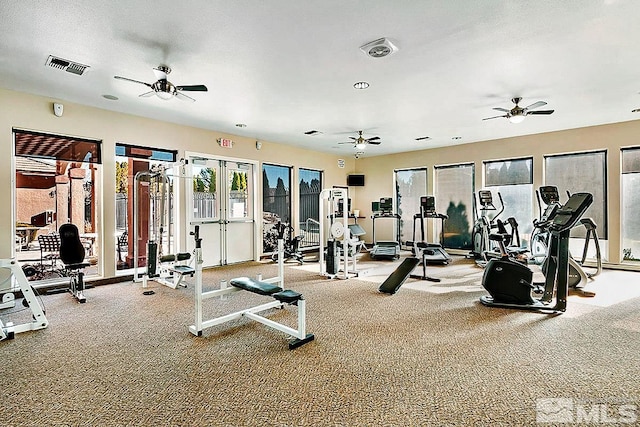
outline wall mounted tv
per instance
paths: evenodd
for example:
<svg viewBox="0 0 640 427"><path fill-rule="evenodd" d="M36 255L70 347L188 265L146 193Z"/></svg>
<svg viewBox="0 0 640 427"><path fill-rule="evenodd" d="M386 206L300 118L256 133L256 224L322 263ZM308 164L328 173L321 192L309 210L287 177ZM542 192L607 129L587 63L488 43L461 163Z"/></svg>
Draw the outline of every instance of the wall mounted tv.
<svg viewBox="0 0 640 427"><path fill-rule="evenodd" d="M347 185L350 186L364 186L365 184L365 176L361 174L354 174L350 175L347 175Z"/></svg>

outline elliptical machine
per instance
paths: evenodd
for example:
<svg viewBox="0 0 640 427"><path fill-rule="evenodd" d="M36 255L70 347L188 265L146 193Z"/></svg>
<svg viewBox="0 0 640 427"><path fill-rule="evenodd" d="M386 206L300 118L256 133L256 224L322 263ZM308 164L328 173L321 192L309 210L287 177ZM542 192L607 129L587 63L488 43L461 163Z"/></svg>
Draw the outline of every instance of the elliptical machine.
<svg viewBox="0 0 640 427"><path fill-rule="evenodd" d="M581 261L578 261L569 254L569 274L568 285L570 289L580 292L582 296L589 297L595 296L595 293L582 290L589 280L601 273L601 252L595 224L591 218L582 218L578 221L586 228L586 233ZM548 267L548 249L550 245L550 233L548 226L553 219L561 205L559 201L559 195L557 187L553 186L542 186L536 193L541 214L539 219L534 221L534 232L530 244L530 251L532 255L532 259L535 263L540 264L544 275ZM593 272L588 272L583 268L588 252L591 239L595 242L596 270ZM547 206L543 212L542 210L540 200Z"/></svg>
<svg viewBox="0 0 640 427"><path fill-rule="evenodd" d="M482 285L491 295L480 297L480 302L485 306L518 309L523 309L547 312L564 312L566 308L569 286L569 246L570 230L576 224L593 201L593 196L589 193L574 193L564 205L558 208L548 227L550 234L550 242L544 290L542 297L536 299L531 295L535 288L532 279L533 272L526 266L514 260L507 254L504 242L505 236L501 234L491 234L490 239L498 243L502 253L502 259L491 259L488 263L483 274Z"/></svg>
<svg viewBox="0 0 640 427"><path fill-rule="evenodd" d="M492 243L490 236L493 230L497 230L497 234L504 235L504 241L507 252L517 258L522 262L526 262L523 254L528 251L520 247L520 239L518 229L518 225L514 217L507 218L507 223L509 223L512 231L508 233L503 222L499 217L504 211L505 206L500 192L497 192L498 198L500 202L500 210L491 218L488 217L488 212L498 210L493 203L493 198L491 190L480 190L478 193L478 200L474 199L476 220L473 227L472 236L472 249L466 258L474 258L477 265L484 268L488 260L492 258L500 258L500 253L497 249L497 243ZM479 209L476 205L480 205Z"/></svg>

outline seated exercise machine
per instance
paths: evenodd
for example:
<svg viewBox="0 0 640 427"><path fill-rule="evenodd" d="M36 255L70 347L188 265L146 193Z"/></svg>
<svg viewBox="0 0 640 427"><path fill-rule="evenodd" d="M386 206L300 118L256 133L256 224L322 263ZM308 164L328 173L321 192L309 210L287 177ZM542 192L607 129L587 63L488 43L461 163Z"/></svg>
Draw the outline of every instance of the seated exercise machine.
<svg viewBox="0 0 640 427"><path fill-rule="evenodd" d="M187 252L158 256L157 252L158 248L156 242L150 241L147 245L148 264L146 273L142 277L142 286L144 290L143 295L150 295L154 294L154 290L145 290L148 286L148 280L152 280L159 283L174 289L180 286L185 288L187 284L182 281L186 276L193 277L195 273L195 269L187 263L191 260L191 254Z"/></svg>
<svg viewBox="0 0 640 427"><path fill-rule="evenodd" d="M48 322L43 308L37 298L34 290L28 281L23 271L15 259L0 259L0 271L8 273L5 283L9 282L9 287L0 290L1 295L0 309L7 310L15 308L16 293L20 292L24 298L23 305L27 307L31 310L32 318L30 322L18 324L0 319L0 341L14 338L17 333L42 329L48 327Z"/></svg>
<svg viewBox="0 0 640 427"><path fill-rule="evenodd" d="M289 350L294 349L314 340L314 335L306 332L306 302L301 293L284 289L284 268L283 245L284 225L280 223L278 231L278 251L280 255L278 259L278 266L279 276L268 279L241 277L228 280L231 286L227 287L226 281L222 281L219 289L203 292L202 279L202 258L201 239L199 235L199 226L195 226L195 230L191 233L195 239L195 257L196 262L195 309L195 324L190 326L189 330L193 335L201 336L205 329L244 317L248 318L284 333L294 338L289 343ZM253 307L248 308L208 320L203 320L203 300L219 297L222 298L242 290L273 298L272 301ZM283 309L287 305L297 306L297 329L288 326L274 321L258 313L275 308Z"/></svg>
<svg viewBox="0 0 640 427"><path fill-rule="evenodd" d="M372 215L373 241L373 246L369 252L371 259L399 259L400 255L400 242L396 240L392 241L380 241L376 240L376 220L387 218L388 219L396 219L396 235L397 233L397 225L401 218L399 214L394 214L393 209L392 198L381 198L379 202L376 202L379 210L377 213L374 208L374 214Z"/></svg>
<svg viewBox="0 0 640 427"><path fill-rule="evenodd" d="M289 224L285 224L285 229L286 228L284 244L283 255L285 261L292 259L296 261L300 264L303 264L303 255L299 247L303 237L302 235L293 236L294 228ZM274 252L272 255L272 260L277 263L280 255L279 252Z"/></svg>
<svg viewBox="0 0 640 427"><path fill-rule="evenodd" d="M490 259L485 268L482 280L483 287L489 292L490 296L484 296L479 299L483 305L495 307L532 310L544 312L564 312L566 308L569 289L569 237L571 229L579 220L593 201L593 196L589 193L574 193L566 203L558 208L554 217L549 226L550 240L548 259L548 264L545 274L544 291L542 297L534 298L532 294L536 287L532 280L533 272L526 266L515 260L507 253L504 242L506 235L498 234L490 234L491 240L497 242L501 250L502 257Z"/></svg>
<svg viewBox="0 0 640 427"><path fill-rule="evenodd" d="M413 255L422 258L422 263L432 263L447 264L451 261L451 257L445 250L442 245L444 237L444 223L448 216L444 214L437 213L435 209L435 196L420 196L420 212L415 214L413 220L413 240L406 243L412 247ZM440 243L430 243L425 240L425 218L437 219L441 221L442 227L440 237ZM420 241L416 240L416 224L418 221L420 225Z"/></svg>
<svg viewBox="0 0 640 427"><path fill-rule="evenodd" d="M91 265L84 261L85 257L85 249L80 239L78 228L75 224L69 223L61 225L59 229L60 241L60 248L59 257L63 264L66 271L65 276L69 276L70 280L69 291L78 302L85 303L87 298L84 295L85 286L83 269Z"/></svg>

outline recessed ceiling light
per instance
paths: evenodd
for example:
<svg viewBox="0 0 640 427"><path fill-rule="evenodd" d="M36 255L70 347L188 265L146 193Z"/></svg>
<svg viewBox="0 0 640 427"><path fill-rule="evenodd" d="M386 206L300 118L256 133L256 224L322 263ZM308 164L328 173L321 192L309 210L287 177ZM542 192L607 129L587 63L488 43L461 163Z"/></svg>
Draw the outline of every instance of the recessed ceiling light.
<svg viewBox="0 0 640 427"><path fill-rule="evenodd" d="M453 139L451 140L459 140L463 138L460 136L455 136L451 138Z"/></svg>
<svg viewBox="0 0 640 427"><path fill-rule="evenodd" d="M362 81L354 83L353 87L356 89L366 89L370 87L369 83L364 81Z"/></svg>
<svg viewBox="0 0 640 427"><path fill-rule="evenodd" d="M239 128L243 128L247 127L247 125L243 123L238 123L234 125Z"/></svg>
<svg viewBox="0 0 640 427"><path fill-rule="evenodd" d="M101 96L103 96L103 98L110 100L118 100L119 98L113 95L106 94Z"/></svg>

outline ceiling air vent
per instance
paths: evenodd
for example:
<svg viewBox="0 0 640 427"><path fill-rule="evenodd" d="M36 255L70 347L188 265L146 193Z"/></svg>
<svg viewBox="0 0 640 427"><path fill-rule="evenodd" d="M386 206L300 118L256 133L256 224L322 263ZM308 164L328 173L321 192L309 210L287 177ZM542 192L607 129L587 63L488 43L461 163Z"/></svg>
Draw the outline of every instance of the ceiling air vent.
<svg viewBox="0 0 640 427"><path fill-rule="evenodd" d="M382 38L366 44L359 48L367 55L374 58L378 58L385 57L397 51L398 49L391 41L386 38Z"/></svg>
<svg viewBox="0 0 640 427"><path fill-rule="evenodd" d="M314 136L322 134L323 133L317 130L310 130L303 133L306 135L313 136Z"/></svg>
<svg viewBox="0 0 640 427"><path fill-rule="evenodd" d="M46 65L51 67L69 72L78 75L82 75L89 66L78 63L60 58L50 55L47 60Z"/></svg>

